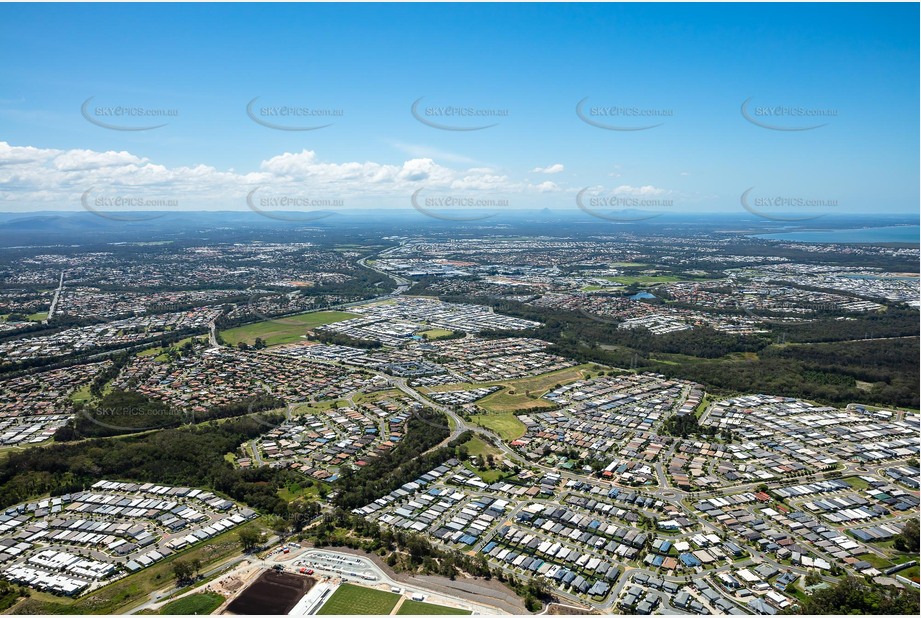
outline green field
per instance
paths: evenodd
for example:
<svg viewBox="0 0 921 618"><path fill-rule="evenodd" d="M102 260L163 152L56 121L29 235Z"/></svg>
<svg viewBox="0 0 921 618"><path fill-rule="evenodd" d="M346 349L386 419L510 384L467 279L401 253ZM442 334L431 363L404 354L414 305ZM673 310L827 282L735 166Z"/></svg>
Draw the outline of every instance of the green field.
<svg viewBox="0 0 921 618"><path fill-rule="evenodd" d="M162 607L159 613L162 615L205 615L209 614L219 607L226 599L219 594L213 593L202 593L189 595L171 602Z"/></svg>
<svg viewBox="0 0 921 618"><path fill-rule="evenodd" d="M511 380L499 383L506 387L487 396L479 401L478 405L490 412L501 413L524 409L550 408L554 406L550 401L539 398L558 384L563 385L582 379L593 372L602 369L594 365L584 364L521 379Z"/></svg>
<svg viewBox="0 0 921 618"><path fill-rule="evenodd" d="M503 413L501 414L485 414L472 416L471 418L474 423L489 429L495 432L505 441L513 441L525 434L526 429L523 423L510 413Z"/></svg>
<svg viewBox="0 0 921 618"><path fill-rule="evenodd" d="M238 327L221 332L224 341L231 345L236 345L242 341L252 346L258 336L270 346L301 341L307 330L319 326L353 318L356 314L337 311L324 311L307 313L274 319Z"/></svg>
<svg viewBox="0 0 921 618"><path fill-rule="evenodd" d="M525 393L512 389L501 389L480 400L477 405L490 412L497 413L511 412L526 409L530 409L553 408L553 403L547 400L537 398L533 396L529 396Z"/></svg>
<svg viewBox="0 0 921 618"><path fill-rule="evenodd" d="M504 386L522 393L530 392L532 397L538 397L557 384L564 385L583 378L588 374L596 375L600 372L610 370L610 368L588 363L578 365L528 377L509 380L502 380L472 383L467 382L436 385L426 388L423 392L440 392L458 390L467 390L487 386Z"/></svg>
<svg viewBox="0 0 921 618"><path fill-rule="evenodd" d="M453 331L448 330L446 329L435 328L423 331L417 334L425 337L428 341L433 341L453 335Z"/></svg>
<svg viewBox="0 0 921 618"><path fill-rule="evenodd" d="M468 461L463 464L465 468L477 475L483 481L490 484L502 479L507 475L498 469L479 469L470 462Z"/></svg>
<svg viewBox="0 0 921 618"><path fill-rule="evenodd" d="M84 402L88 401L92 398L92 394L90 389L90 385L86 384L79 389L73 392L70 397L73 402Z"/></svg>
<svg viewBox="0 0 921 618"><path fill-rule="evenodd" d="M364 587L346 583L339 587L317 613L319 615L388 615L392 611L399 599L399 595L389 592Z"/></svg>
<svg viewBox="0 0 921 618"><path fill-rule="evenodd" d="M137 357L155 356L155 360L166 363L169 359L167 351L171 348L177 351L185 344L192 341L203 342L207 343L209 337L205 336L191 336L164 347L154 347L146 349L136 353Z"/></svg>
<svg viewBox="0 0 921 618"><path fill-rule="evenodd" d="M37 312L26 316L26 319L30 321L41 321L47 319L49 313L45 312Z"/></svg>
<svg viewBox="0 0 921 618"><path fill-rule="evenodd" d="M919 573L921 573L921 568L917 565L909 568L898 572L897 574L902 576L913 581L918 582L919 580Z"/></svg>
<svg viewBox="0 0 921 618"><path fill-rule="evenodd" d="M318 480L314 480L311 485L300 485L299 483L293 482L284 488L278 490L277 493L281 498L288 502L301 498L316 497L320 495L320 486L328 487L328 485Z"/></svg>
<svg viewBox="0 0 921 618"><path fill-rule="evenodd" d="M396 615L470 615L470 611L417 601L406 600L400 607Z"/></svg>
<svg viewBox="0 0 921 618"><path fill-rule="evenodd" d="M860 559L870 563L874 567L878 569L884 569L893 566L892 561L872 553L868 553L860 556Z"/></svg>
<svg viewBox="0 0 921 618"><path fill-rule="evenodd" d="M676 282L681 281L681 277L669 275L640 275L636 276L624 276L602 277L613 282L620 283L624 285L639 284L652 284Z"/></svg>
<svg viewBox="0 0 921 618"><path fill-rule="evenodd" d="M844 479L851 487L857 490L861 491L865 490L869 488L869 484L861 478L857 477L851 477Z"/></svg>
<svg viewBox="0 0 921 618"><path fill-rule="evenodd" d="M489 444L476 434L469 440L463 444L467 447L469 456L484 456L488 454L498 455L501 454L501 450Z"/></svg>

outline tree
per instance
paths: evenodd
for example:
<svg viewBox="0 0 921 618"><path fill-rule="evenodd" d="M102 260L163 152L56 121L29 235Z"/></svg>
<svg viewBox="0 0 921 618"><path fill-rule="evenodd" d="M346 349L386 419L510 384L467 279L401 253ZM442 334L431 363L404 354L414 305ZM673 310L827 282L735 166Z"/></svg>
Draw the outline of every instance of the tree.
<svg viewBox="0 0 921 618"><path fill-rule="evenodd" d="M919 539L919 522L917 518L912 518L906 523L901 532L894 540L894 548L903 552L909 552L917 554L921 548L921 539Z"/></svg>
<svg viewBox="0 0 921 618"><path fill-rule="evenodd" d="M283 535L288 532L291 526L290 521L284 518L280 517L273 517L270 524L272 529L275 533L279 535Z"/></svg>
<svg viewBox="0 0 921 618"><path fill-rule="evenodd" d="M196 578L201 567L201 562L198 558L188 560L178 559L174 561L172 565L174 576L179 584L190 583Z"/></svg>
<svg viewBox="0 0 921 618"><path fill-rule="evenodd" d="M253 527L245 527L238 532L239 541L244 552L250 552L265 543L265 539L263 533Z"/></svg>
<svg viewBox="0 0 921 618"><path fill-rule="evenodd" d="M853 577L846 577L833 586L817 591L797 605L787 609L784 614L833 614L837 615L858 614L919 615L919 598L915 591L907 587L902 589L880 585Z"/></svg>

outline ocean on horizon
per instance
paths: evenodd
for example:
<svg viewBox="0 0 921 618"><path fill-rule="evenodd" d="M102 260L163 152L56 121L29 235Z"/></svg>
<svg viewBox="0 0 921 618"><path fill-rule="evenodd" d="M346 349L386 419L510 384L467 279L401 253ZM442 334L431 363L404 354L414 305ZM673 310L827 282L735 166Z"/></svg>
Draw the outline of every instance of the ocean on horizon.
<svg viewBox="0 0 921 618"><path fill-rule="evenodd" d="M845 243L849 244L862 243L880 243L895 242L919 244L921 236L921 225L902 225L881 227L817 230L753 235L753 237L768 240L776 240L796 242L833 243Z"/></svg>

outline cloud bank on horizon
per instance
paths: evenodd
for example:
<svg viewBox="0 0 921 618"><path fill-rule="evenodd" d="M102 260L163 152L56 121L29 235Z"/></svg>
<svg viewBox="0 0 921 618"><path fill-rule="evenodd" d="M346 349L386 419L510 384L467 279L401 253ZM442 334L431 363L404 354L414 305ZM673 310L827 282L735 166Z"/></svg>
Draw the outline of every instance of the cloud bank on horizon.
<svg viewBox="0 0 921 618"><path fill-rule="evenodd" d="M245 197L257 189L341 200L356 205L369 204L407 207L407 197L419 189L483 197L519 197L522 208L533 203L525 200L550 193L563 195L556 202L570 201L579 189L549 181L530 182L527 178L513 179L509 175L488 167L451 167L442 165L427 157L408 159L398 164L347 161L341 162L323 161L315 151L285 152L262 161L257 170L246 172L223 170L204 164L170 167L126 151L65 150L17 146L0 141L0 210L77 209L87 191L152 197L177 200L183 209L245 209ZM606 188L613 194L632 197L659 196L674 193L651 185L635 186L623 184ZM563 164L554 164L545 168L535 168L535 172L554 174L563 171ZM606 187L596 186L592 190L605 191Z"/></svg>

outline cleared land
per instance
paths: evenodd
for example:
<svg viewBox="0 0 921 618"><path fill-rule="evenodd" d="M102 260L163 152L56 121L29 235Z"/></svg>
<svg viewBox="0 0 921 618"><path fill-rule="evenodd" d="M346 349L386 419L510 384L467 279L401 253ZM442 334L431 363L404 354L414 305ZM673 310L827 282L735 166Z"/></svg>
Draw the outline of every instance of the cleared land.
<svg viewBox="0 0 921 618"><path fill-rule="evenodd" d="M313 578L291 573L279 572L270 570L264 572L234 600L227 606L227 611L234 614L243 615L287 614L297 603L313 586L317 582Z"/></svg>
<svg viewBox="0 0 921 618"><path fill-rule="evenodd" d="M222 595L214 593L202 593L187 596L167 604L159 611L160 615L205 615L209 614L219 607L225 600Z"/></svg>
<svg viewBox="0 0 921 618"><path fill-rule="evenodd" d="M319 615L389 615L401 596L396 594L346 583L339 587L317 613Z"/></svg>
<svg viewBox="0 0 921 618"><path fill-rule="evenodd" d="M307 330L319 326L353 318L356 314L337 311L323 311L306 313L287 317L283 317L238 327L221 332L224 341L232 345L244 342L250 345L254 344L257 337L262 339L269 346L301 341Z"/></svg>
<svg viewBox="0 0 921 618"><path fill-rule="evenodd" d="M472 416L471 419L474 423L480 425L497 433L504 441L512 441L517 439L524 435L526 428L512 413L501 413L499 414L485 414Z"/></svg>
<svg viewBox="0 0 921 618"><path fill-rule="evenodd" d="M466 610L422 602L405 600L395 615L468 615L472 613Z"/></svg>
<svg viewBox="0 0 921 618"><path fill-rule="evenodd" d="M533 409L552 408L553 404L549 401L537 398L516 390L507 389L503 389L493 393L482 399L477 404L490 412L500 413L526 409Z"/></svg>
<svg viewBox="0 0 921 618"><path fill-rule="evenodd" d="M501 383L505 388L489 395L478 402L479 406L491 412L503 413L523 409L533 409L554 407L552 403L539 397L558 385L564 385L582 379L600 369L593 365L587 364L580 365L521 379L512 380Z"/></svg>
<svg viewBox="0 0 921 618"><path fill-rule="evenodd" d="M530 393L531 398L537 398L558 384L563 385L584 378L588 375L598 375L604 369L596 365L588 364L579 365L529 377L510 380L503 380L480 382L475 383L467 382L443 384L422 388L422 392L440 392L460 390L469 390L486 386L500 386L523 393Z"/></svg>
<svg viewBox="0 0 921 618"><path fill-rule="evenodd" d="M490 454L497 455L501 453L500 449L487 443L479 435L474 435L471 439L464 443L467 448L469 455L476 456L484 456Z"/></svg>

